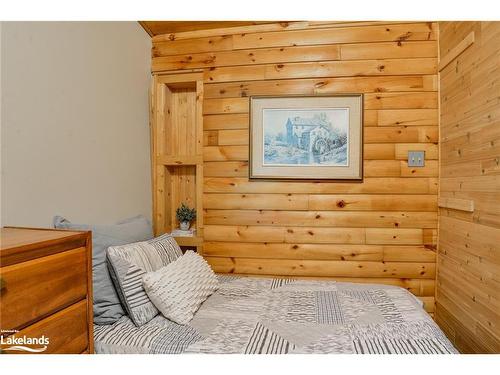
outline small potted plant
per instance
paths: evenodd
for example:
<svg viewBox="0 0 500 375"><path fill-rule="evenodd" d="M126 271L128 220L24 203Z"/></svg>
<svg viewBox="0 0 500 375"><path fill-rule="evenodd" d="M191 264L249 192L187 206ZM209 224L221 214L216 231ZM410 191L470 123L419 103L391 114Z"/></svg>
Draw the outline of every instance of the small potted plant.
<svg viewBox="0 0 500 375"><path fill-rule="evenodd" d="M183 202L180 207L176 209L176 217L180 224L180 229L184 231L185 231L189 230L191 223L191 221L195 219L196 217L196 209L194 208L190 208L186 205Z"/></svg>

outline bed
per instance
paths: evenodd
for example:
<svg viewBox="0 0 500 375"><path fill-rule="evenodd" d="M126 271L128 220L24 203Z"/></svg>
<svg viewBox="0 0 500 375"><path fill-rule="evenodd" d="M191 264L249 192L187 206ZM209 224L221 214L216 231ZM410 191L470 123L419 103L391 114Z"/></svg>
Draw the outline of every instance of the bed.
<svg viewBox="0 0 500 375"><path fill-rule="evenodd" d="M423 310L421 302L405 289L393 286L305 280L258 278L218 275L221 287L204 302L189 325L179 325L159 315L143 326L137 328L126 315L112 325L94 325L95 353L149 353L156 354L205 353L220 354L243 353L248 354L325 353L394 354L435 354L458 353L453 346L427 313Z"/></svg>

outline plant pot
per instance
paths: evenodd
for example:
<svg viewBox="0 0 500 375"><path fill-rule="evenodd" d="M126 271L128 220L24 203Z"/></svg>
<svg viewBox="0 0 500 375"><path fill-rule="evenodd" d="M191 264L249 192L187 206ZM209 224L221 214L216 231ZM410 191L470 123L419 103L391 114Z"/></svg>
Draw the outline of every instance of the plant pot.
<svg viewBox="0 0 500 375"><path fill-rule="evenodd" d="M190 222L188 221L182 221L184 222L180 222L180 229L184 231L188 231L190 227Z"/></svg>

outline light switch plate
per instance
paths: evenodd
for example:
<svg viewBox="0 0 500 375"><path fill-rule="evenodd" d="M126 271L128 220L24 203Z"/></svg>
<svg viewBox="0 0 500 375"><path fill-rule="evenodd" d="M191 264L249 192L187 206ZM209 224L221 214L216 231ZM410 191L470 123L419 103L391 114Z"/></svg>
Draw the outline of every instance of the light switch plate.
<svg viewBox="0 0 500 375"><path fill-rule="evenodd" d="M425 163L425 151L408 151L408 166L411 167L424 167Z"/></svg>

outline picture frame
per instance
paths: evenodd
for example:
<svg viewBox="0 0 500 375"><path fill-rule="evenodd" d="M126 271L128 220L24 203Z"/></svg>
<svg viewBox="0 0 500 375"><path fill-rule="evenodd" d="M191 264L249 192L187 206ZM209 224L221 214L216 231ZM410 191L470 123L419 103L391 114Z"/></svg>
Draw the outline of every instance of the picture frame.
<svg viewBox="0 0 500 375"><path fill-rule="evenodd" d="M249 179L322 180L363 180L363 94L337 94L332 95L298 96L251 96L250 101L250 120Z"/></svg>

